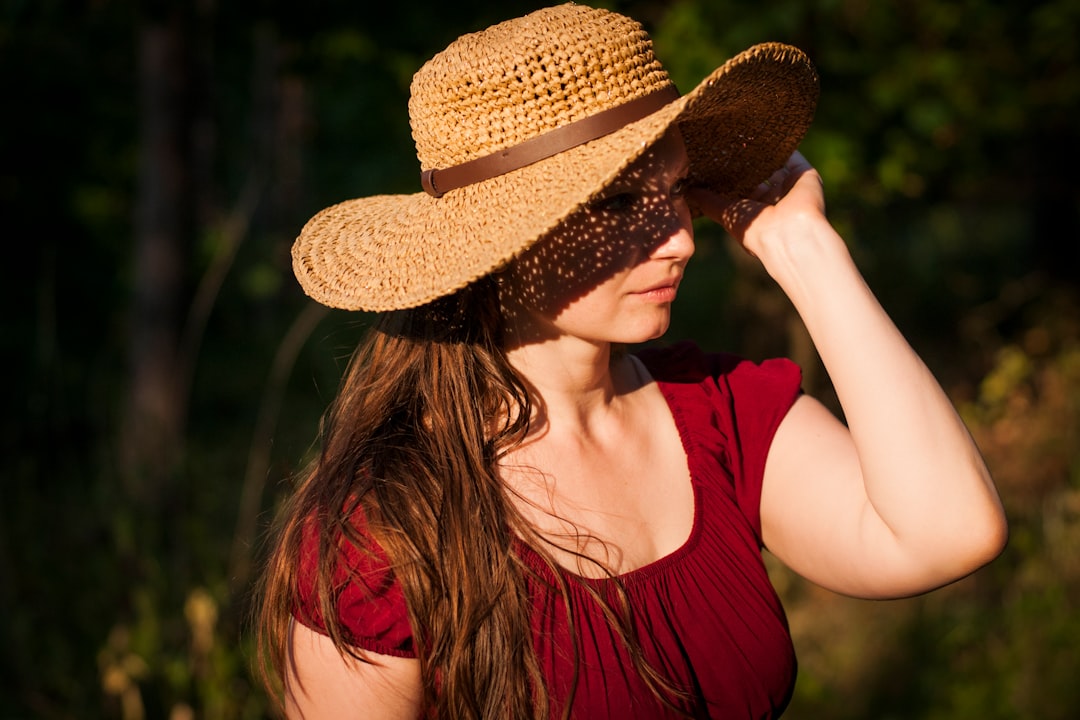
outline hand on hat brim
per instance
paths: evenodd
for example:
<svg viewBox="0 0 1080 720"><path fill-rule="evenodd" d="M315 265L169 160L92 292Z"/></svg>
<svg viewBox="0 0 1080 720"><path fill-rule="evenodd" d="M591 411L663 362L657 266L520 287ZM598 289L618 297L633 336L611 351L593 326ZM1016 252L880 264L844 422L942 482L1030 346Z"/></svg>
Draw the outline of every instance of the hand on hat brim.
<svg viewBox="0 0 1080 720"><path fill-rule="evenodd" d="M740 197L727 196L702 187L688 189L689 198L706 216L719 223L752 255L757 256L755 248L760 237L768 226L786 221L796 215L808 213L824 217L825 208L822 182L819 174L800 152L796 151L789 158L785 165L756 187L748 196Z"/></svg>

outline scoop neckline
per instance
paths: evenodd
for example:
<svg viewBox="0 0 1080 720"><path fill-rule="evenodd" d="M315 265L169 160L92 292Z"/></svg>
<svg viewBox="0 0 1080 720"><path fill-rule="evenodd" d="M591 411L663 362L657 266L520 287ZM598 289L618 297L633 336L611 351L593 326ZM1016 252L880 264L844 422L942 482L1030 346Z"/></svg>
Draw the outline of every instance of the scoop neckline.
<svg viewBox="0 0 1080 720"><path fill-rule="evenodd" d="M686 460L686 468L692 490L693 510L692 524L685 540L672 551L638 567L611 576L593 577L580 574L558 563L554 565L561 575L577 582L601 586L614 581L627 585L643 581L680 562L696 546L700 533L703 512L701 490L694 468L693 456L694 450L682 411L669 391L670 384L655 377L644 362L636 355L630 356L641 371L647 373L648 382L655 382L663 397L673 418ZM527 562L535 570L547 573L551 570L539 552L515 533L514 540L522 554L527 555Z"/></svg>

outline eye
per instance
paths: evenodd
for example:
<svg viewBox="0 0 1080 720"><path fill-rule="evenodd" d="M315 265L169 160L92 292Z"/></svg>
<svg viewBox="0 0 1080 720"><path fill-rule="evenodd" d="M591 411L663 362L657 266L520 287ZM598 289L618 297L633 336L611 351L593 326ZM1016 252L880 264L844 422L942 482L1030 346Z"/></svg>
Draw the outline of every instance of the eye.
<svg viewBox="0 0 1080 720"><path fill-rule="evenodd" d="M634 194L629 192L622 192L598 199L589 204L590 210L605 212L616 212L629 209L634 205L636 198Z"/></svg>
<svg viewBox="0 0 1080 720"><path fill-rule="evenodd" d="M672 184L669 192L672 197L683 197L691 186L689 177L685 176L680 178Z"/></svg>

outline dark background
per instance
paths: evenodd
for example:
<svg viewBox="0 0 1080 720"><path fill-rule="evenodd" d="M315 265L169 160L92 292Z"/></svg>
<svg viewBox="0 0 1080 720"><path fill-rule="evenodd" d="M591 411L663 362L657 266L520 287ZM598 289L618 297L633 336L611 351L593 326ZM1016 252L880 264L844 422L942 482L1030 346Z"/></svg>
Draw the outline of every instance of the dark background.
<svg viewBox="0 0 1080 720"><path fill-rule="evenodd" d="M5 0L0 5L0 244L7 252L4 304L0 519L0 718L261 718L267 701L252 681L248 601L268 520L294 472L310 454L318 422L366 316L322 310L306 300L291 277L288 248L305 220L326 205L352 196L419 190L405 107L410 76L423 61L458 35L540 6L522 2L173 2ZM831 214L886 307L941 379L968 421L999 482L1013 528L1004 556L972 577L922 598L876 604L835 597L774 567L802 662L791 718L1072 718L1080 714L1080 371L1078 130L1080 1L678 0L605 3L645 22L678 86L688 90L709 70L756 41L783 40L805 48L822 73L822 103L803 150L824 175ZM787 353L805 364L808 387L832 402L827 379L784 297L715 227L700 227L698 252L680 297L671 334L757 358Z"/></svg>

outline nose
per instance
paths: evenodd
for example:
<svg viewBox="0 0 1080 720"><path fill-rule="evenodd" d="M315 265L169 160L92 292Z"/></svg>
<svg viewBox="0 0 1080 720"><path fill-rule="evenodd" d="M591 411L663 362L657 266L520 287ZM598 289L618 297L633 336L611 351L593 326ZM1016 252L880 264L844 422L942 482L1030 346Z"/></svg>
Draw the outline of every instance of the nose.
<svg viewBox="0 0 1080 720"><path fill-rule="evenodd" d="M694 234L691 215L685 201L677 200L672 205L671 211L658 238L659 243L650 254L650 258L674 260L685 264L693 254L695 250Z"/></svg>

